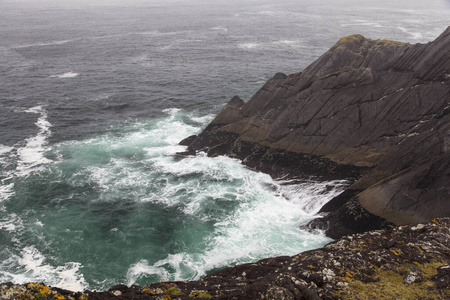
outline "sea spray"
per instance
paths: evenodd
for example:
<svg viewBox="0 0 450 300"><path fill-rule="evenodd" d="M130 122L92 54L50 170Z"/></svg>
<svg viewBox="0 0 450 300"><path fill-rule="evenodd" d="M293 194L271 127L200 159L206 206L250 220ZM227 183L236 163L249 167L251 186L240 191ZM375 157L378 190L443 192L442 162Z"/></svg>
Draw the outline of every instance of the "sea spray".
<svg viewBox="0 0 450 300"><path fill-rule="evenodd" d="M177 109L166 109L162 117L144 122L118 124L108 133L84 140L70 141L47 145L44 138L49 134L50 125L44 122L46 116L42 108L36 108L42 122L36 122L41 143L35 147L24 145L40 157L38 165L22 163L20 172L16 172L14 191L4 203L0 226L7 247L0 254L3 262L0 266L0 280L17 282L38 281L71 289L104 289L116 283L141 284L162 280L188 280L197 279L212 271L231 265L254 261L268 256L289 255L321 246L330 240L324 236L299 230L299 224L311 219L316 210L306 206L319 197L325 201L338 192L343 182L322 183L313 181L304 182L304 194L295 193L296 184L273 180L269 175L247 169L238 160L222 156L212 158L200 153L196 156L180 157L176 153L185 150L176 143L185 137L198 132L203 124L212 119L212 115L200 116ZM12 255L17 259L7 260Z"/></svg>

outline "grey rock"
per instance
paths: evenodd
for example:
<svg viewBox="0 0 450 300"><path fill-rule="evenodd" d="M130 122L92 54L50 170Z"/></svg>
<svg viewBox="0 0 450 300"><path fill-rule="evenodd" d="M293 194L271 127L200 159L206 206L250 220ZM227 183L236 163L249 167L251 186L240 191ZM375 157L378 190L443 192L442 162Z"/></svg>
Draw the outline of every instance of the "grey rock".
<svg viewBox="0 0 450 300"><path fill-rule="evenodd" d="M325 210L330 215L322 220L329 229L327 233L335 238L347 234L396 225L425 222L437 217L450 216L450 68L450 26L434 42L414 45L391 41L366 39L359 34L340 39L332 48L300 73L288 75L278 74L268 81L246 104L239 98L233 98L222 110L206 129L193 140L189 147L191 151L206 151L210 156L225 155L240 158L248 166L268 173L275 177L287 175L294 177L303 176L318 176L323 179L348 178L356 181L344 196L330 203ZM318 219L315 226L320 228Z"/></svg>

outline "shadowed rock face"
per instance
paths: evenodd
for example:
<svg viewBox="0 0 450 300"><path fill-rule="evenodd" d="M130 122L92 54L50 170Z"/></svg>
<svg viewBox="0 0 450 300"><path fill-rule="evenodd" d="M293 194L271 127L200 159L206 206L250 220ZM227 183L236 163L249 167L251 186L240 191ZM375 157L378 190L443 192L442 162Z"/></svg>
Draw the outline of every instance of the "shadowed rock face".
<svg viewBox="0 0 450 300"><path fill-rule="evenodd" d="M349 189L351 197L342 197L329 205L331 213L321 221L316 221L314 225L329 228L327 232L332 237L381 227L389 223L400 224L425 222L435 217L450 216L450 82L450 27L433 42L413 45L384 40L371 40L358 35L342 38L327 52L302 72L288 76L279 73L267 82L246 104L238 97L234 97L200 135L185 142L190 153L201 150L211 155L227 155L242 159L245 164L268 173L275 177L284 175L295 176L319 176L325 179L344 177L358 179ZM371 225L365 228L364 221L369 215Z"/></svg>

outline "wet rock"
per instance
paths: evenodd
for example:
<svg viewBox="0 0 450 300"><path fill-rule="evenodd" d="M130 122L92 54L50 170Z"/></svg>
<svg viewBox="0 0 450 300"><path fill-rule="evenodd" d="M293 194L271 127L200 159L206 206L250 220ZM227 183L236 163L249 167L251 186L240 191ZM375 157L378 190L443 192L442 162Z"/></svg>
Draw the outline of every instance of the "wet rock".
<svg viewBox="0 0 450 300"><path fill-rule="evenodd" d="M33 297L37 293L41 299L186 299L198 298L229 299L337 299L345 298L356 299L364 297L381 295L386 299L449 299L450 293L449 285L450 275L450 218L441 218L425 224L396 227L389 229L347 236L331 243L322 248L304 252L294 256L287 256L264 259L258 262L229 267L206 276L202 280L187 282L164 282L149 284L143 287L118 285L105 292L94 292L74 293L36 283L16 285L10 283L0 284L0 299L38 299Z"/></svg>
<svg viewBox="0 0 450 300"><path fill-rule="evenodd" d="M310 225L317 228L327 228L327 233L333 237L395 225L426 222L436 217L450 216L450 188L448 178L450 174L450 56L450 26L434 42L413 45L391 41L367 39L358 34L340 39L332 48L300 73L288 75L276 74L246 103L235 97L229 102L205 130L189 144L190 152L205 151L211 156L224 155L239 158L249 167L263 171L275 177L288 176L292 177L313 176L324 179L348 178L356 181L343 196L331 201L323 210L331 215Z"/></svg>

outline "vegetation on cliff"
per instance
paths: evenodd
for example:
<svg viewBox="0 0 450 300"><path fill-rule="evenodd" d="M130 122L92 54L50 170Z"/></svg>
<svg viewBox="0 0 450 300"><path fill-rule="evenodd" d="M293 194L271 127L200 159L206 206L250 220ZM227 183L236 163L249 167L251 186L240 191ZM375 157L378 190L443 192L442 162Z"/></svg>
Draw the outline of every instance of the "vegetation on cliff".
<svg viewBox="0 0 450 300"><path fill-rule="evenodd" d="M0 284L0 299L28 299L32 300L49 299L185 299L203 298L220 299L379 299L450 299L450 218L434 219L428 224L410 225L348 236L329 244L322 248L305 252L294 256L269 258L254 263L235 266L211 274L198 281L186 282L164 282L148 285L144 287L118 285L105 292L92 292L76 293L46 286L40 283L31 283L22 285Z"/></svg>

